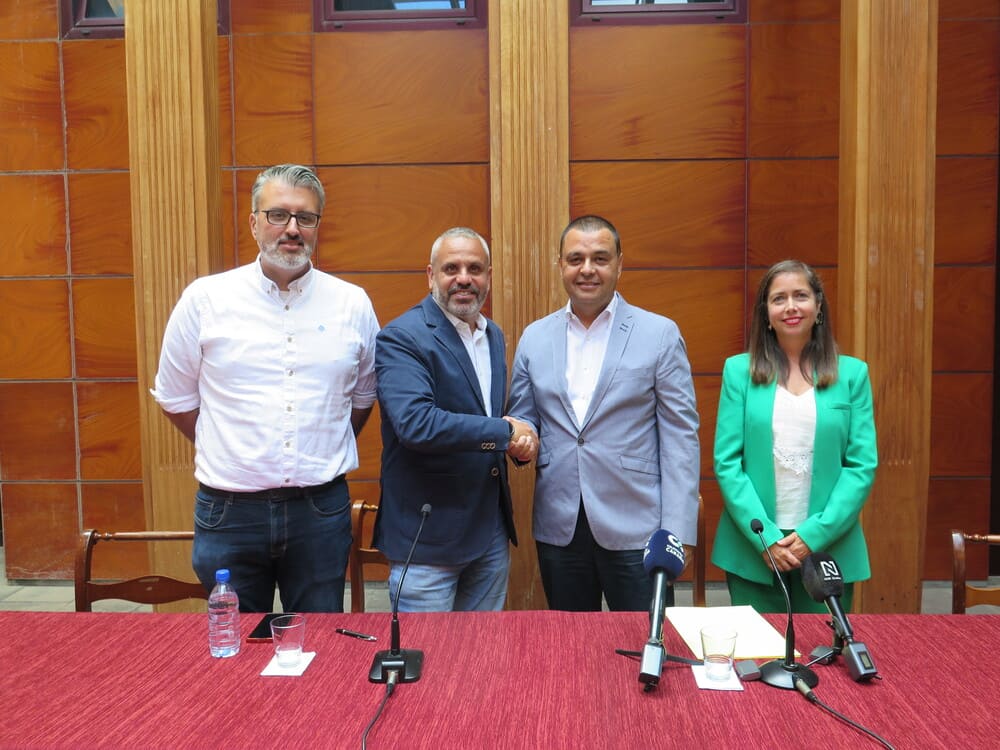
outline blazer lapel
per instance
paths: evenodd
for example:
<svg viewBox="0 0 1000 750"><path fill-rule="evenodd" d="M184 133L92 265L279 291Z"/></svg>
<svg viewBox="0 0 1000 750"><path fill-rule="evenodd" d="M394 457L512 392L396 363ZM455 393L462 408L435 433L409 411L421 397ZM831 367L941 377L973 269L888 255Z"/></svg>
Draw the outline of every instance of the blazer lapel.
<svg viewBox="0 0 1000 750"><path fill-rule="evenodd" d="M562 404L572 424L579 428L574 410L568 394L568 382L566 378L567 356L567 320L564 307L557 315L553 316L553 329L548 339L553 342L552 350L553 354L553 374L557 391Z"/></svg>
<svg viewBox="0 0 1000 750"><path fill-rule="evenodd" d="M486 413L481 392L480 384L467 351L458 333L430 295L428 295L423 302L426 323L432 331L433 335L446 351L450 353L467 379L470 389L481 409ZM491 343L491 358L492 356L492 341Z"/></svg>
<svg viewBox="0 0 1000 750"><path fill-rule="evenodd" d="M623 357L634 325L634 317L630 307L623 298L619 298L615 318L611 322L612 327L604 360L582 428L588 424L599 407L611 383Z"/></svg>
<svg viewBox="0 0 1000 750"><path fill-rule="evenodd" d="M487 320L486 333L490 351L491 369L491 396L492 416L497 417L504 416L506 409L506 385L507 379L505 349L505 345L502 333L497 326Z"/></svg>

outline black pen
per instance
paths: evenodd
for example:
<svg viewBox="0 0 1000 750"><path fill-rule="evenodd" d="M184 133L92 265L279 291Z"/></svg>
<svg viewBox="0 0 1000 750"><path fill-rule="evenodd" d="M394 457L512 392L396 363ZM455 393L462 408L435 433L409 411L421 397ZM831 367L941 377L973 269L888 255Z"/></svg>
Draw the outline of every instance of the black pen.
<svg viewBox="0 0 1000 750"><path fill-rule="evenodd" d="M375 641L377 640L376 636L366 634L342 628L336 628L336 632L344 635L363 640L371 641Z"/></svg>

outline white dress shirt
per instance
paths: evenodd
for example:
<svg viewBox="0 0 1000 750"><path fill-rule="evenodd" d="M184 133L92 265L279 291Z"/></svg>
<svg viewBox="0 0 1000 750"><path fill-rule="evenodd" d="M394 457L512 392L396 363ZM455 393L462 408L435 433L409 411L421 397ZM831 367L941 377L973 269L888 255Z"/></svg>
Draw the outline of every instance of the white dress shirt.
<svg viewBox="0 0 1000 750"><path fill-rule="evenodd" d="M286 299L282 299L277 285L263 274L259 260L230 271L197 279L185 289L166 326L153 396L165 411L178 414L200 408L196 429L195 477L202 483L221 490L244 491L323 484L358 467L357 447L351 424L351 410L372 407L376 397L374 352L378 323L368 296L361 288L312 268L290 284Z"/></svg>
<svg viewBox="0 0 1000 750"><path fill-rule="evenodd" d="M606 353L619 296L616 292L610 303L595 319L588 328L584 326L577 316L573 313L571 303L566 306L567 334L566 378L569 397L573 407L578 427L582 426L591 402Z"/></svg>
<svg viewBox="0 0 1000 750"><path fill-rule="evenodd" d="M481 313L477 316L475 328L451 313L444 306L438 305L455 328L469 356L478 379L486 416L492 416L491 402L492 372L489 342L486 334L487 322L485 317Z"/></svg>
<svg viewBox="0 0 1000 750"><path fill-rule="evenodd" d="M776 495L775 504L775 523L780 529L793 530L808 517L815 436L816 416L815 392L813 388L797 396L778 385L776 390L772 423Z"/></svg>

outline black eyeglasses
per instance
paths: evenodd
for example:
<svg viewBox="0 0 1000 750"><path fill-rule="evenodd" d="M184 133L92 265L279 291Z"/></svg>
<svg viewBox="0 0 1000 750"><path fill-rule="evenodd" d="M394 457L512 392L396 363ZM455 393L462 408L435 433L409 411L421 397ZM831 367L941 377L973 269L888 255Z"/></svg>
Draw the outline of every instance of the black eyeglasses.
<svg viewBox="0 0 1000 750"><path fill-rule="evenodd" d="M268 223L272 225L281 226L287 226L293 217L296 221L298 226L302 228L316 228L320 222L321 216L318 214L310 212L304 212L294 213L284 209L272 209L268 210L258 210L257 213L263 213Z"/></svg>

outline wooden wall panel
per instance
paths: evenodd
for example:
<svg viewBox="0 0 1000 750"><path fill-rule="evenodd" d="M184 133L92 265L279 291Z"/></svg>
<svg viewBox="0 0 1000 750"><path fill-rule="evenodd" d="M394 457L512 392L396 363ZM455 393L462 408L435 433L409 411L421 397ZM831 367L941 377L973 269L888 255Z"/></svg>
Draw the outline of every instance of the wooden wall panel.
<svg viewBox="0 0 1000 750"><path fill-rule="evenodd" d="M1000 106L1000 20L994 21L944 21L939 24L937 154L997 154L1000 129L998 110Z"/></svg>
<svg viewBox="0 0 1000 750"><path fill-rule="evenodd" d="M74 422L73 386L69 383L0 383L0 414L4 415L4 427L0 432L0 455L2 459L2 477L5 482L24 480L73 480L76 474L76 448ZM5 519L10 511L7 505L9 485L4 484L4 501Z"/></svg>
<svg viewBox="0 0 1000 750"><path fill-rule="evenodd" d="M710 581L725 581L725 573L711 563L711 556L714 544L718 522L722 512L723 504L722 496L714 476L710 478L702 478L700 489L703 500L706 522L706 548L703 552L706 560L706 578Z"/></svg>
<svg viewBox="0 0 1000 750"><path fill-rule="evenodd" d="M5 0L0 6L0 40L51 39L58 35L58 0Z"/></svg>
<svg viewBox="0 0 1000 750"><path fill-rule="evenodd" d="M317 251L320 267L333 273L353 271L423 270L427 265L432 242L445 230L453 226L469 226L490 239L489 199L489 171L487 165L472 164L421 166L374 166L320 169L319 174L326 191L327 201L320 232L322 241Z"/></svg>
<svg viewBox="0 0 1000 750"><path fill-rule="evenodd" d="M749 18L751 23L767 22L810 21L824 21L839 22L841 0L796 0L792 2L785 0L749 0Z"/></svg>
<svg viewBox="0 0 1000 750"><path fill-rule="evenodd" d="M835 156L838 152L839 82L840 36L838 23L813 23L809 24L764 24L750 26L750 74L748 148L751 157L802 157Z"/></svg>
<svg viewBox="0 0 1000 750"><path fill-rule="evenodd" d="M679 326L686 343L693 373L721 373L724 358L743 350L743 330L744 274L742 270L699 270L631 271L626 264L618 287L622 295L631 303L673 319Z"/></svg>
<svg viewBox="0 0 1000 750"><path fill-rule="evenodd" d="M570 31L570 158L574 160L609 159L708 158L739 157L745 155L745 78L746 32L744 26L653 25L592 28L572 27Z"/></svg>
<svg viewBox="0 0 1000 750"><path fill-rule="evenodd" d="M312 30L312 0L268 0L264 2L248 2L244 0L238 0L231 3L230 9L231 21L231 30L233 34L294 32L307 33Z"/></svg>
<svg viewBox="0 0 1000 750"><path fill-rule="evenodd" d="M939 18L943 20L948 19L995 18L1000 17L1000 0L939 0Z"/></svg>
<svg viewBox="0 0 1000 750"><path fill-rule="evenodd" d="M354 164L488 162L489 154L487 42L485 30L438 31L420 31L332 33L315 36L315 83L316 161L323 164Z"/></svg>
<svg viewBox="0 0 1000 750"><path fill-rule="evenodd" d="M234 95L233 110L236 165L266 165L289 162L308 164L313 163L313 134L312 47L302 35L277 34L237 35L232 38Z"/></svg>
<svg viewBox="0 0 1000 750"><path fill-rule="evenodd" d="M67 160L70 169L127 169L129 165L129 151L124 40L120 39L68 41L62 45L65 86Z"/></svg>
<svg viewBox="0 0 1000 750"><path fill-rule="evenodd" d="M694 382L698 412L700 418L699 437L701 449L700 473L702 478L714 478L714 458L713 454L718 407L721 385L721 375L695 375Z"/></svg>
<svg viewBox="0 0 1000 750"><path fill-rule="evenodd" d="M139 392L136 382L82 382L77 385L80 453L80 475L82 480L142 480L141 447L139 423Z"/></svg>
<svg viewBox="0 0 1000 750"><path fill-rule="evenodd" d="M82 529L96 529L100 531L125 531L146 530L142 483L138 482L130 483L86 483L81 485ZM149 553L145 543L109 544L98 544L93 557L93 577L107 579L132 576L149 570ZM193 572L190 580L195 580Z"/></svg>
<svg viewBox="0 0 1000 750"><path fill-rule="evenodd" d="M78 510L77 489L74 484L9 484L4 485L3 511L4 545L7 579L24 580L51 578L73 579L74 553L78 530Z"/></svg>
<svg viewBox="0 0 1000 750"><path fill-rule="evenodd" d="M81 275L112 274L132 275L131 229L131 200L128 172L108 173L73 173L68 176L69 216L72 273Z"/></svg>
<svg viewBox="0 0 1000 750"><path fill-rule="evenodd" d="M0 119L0 170L54 170L64 167L64 156L60 94L60 70L57 44L44 42L5 42L0 45Z"/></svg>
<svg viewBox="0 0 1000 750"><path fill-rule="evenodd" d="M132 278L102 278L98 279L79 279L73 282L74 335L77 376L85 378L133 378L137 376L136 363L135 308Z"/></svg>
<svg viewBox="0 0 1000 750"><path fill-rule="evenodd" d="M219 105L218 127L219 153L220 165L230 165L234 164L232 74L230 37L220 36L217 41L217 63L219 83L218 97Z"/></svg>
<svg viewBox="0 0 1000 750"><path fill-rule="evenodd" d="M0 319L0 378L19 379L38 379L67 378L71 376L69 336L69 304L67 283L62 280L0 280L0 296L4 309Z"/></svg>
<svg viewBox="0 0 1000 750"><path fill-rule="evenodd" d="M65 274L67 269L66 234L65 216L66 212L63 178L59 175L0 175L0 201L5 219L6 228L0 276L40 276Z"/></svg>
<svg viewBox="0 0 1000 750"><path fill-rule="evenodd" d="M750 265L767 267L783 259L796 258L815 266L836 264L838 232L838 161L823 160L754 160L749 162L749 177L747 193L748 208L747 257Z"/></svg>
<svg viewBox="0 0 1000 750"><path fill-rule="evenodd" d="M934 284L934 318L932 367L934 371L975 371L990 372L994 362L994 346L995 270L991 265L983 267L953 267L939 266L935 269Z"/></svg>
<svg viewBox="0 0 1000 750"><path fill-rule="evenodd" d="M690 162L591 162L570 164L570 215L599 214L613 222L621 235L626 266L649 268L680 267L719 267L741 265L744 261L746 186L745 163L741 161L715 160ZM558 251L554 238L552 252L553 259Z"/></svg>
<svg viewBox="0 0 1000 750"><path fill-rule="evenodd" d="M985 477L990 475L991 460L992 405L993 379L991 373L935 373L932 379L930 476L935 477Z"/></svg>
<svg viewBox="0 0 1000 750"><path fill-rule="evenodd" d="M937 263L946 264L965 263L994 264L997 244L997 231L998 161L996 157L938 157L937 162L935 210L935 258Z"/></svg>
<svg viewBox="0 0 1000 750"><path fill-rule="evenodd" d="M971 533L988 533L990 526L990 480L984 477L967 479L957 478L931 478L929 486L927 529L925 544L926 552L924 575L927 579L949 580L952 574L951 530L956 529ZM974 580L986 579L987 575L987 558L985 545L967 546L967 569L969 577Z"/></svg>
<svg viewBox="0 0 1000 750"><path fill-rule="evenodd" d="M425 263L418 269L384 273L336 273L339 278L364 288L371 299L380 325L385 325L421 301L429 292ZM429 246L427 252L429 257Z"/></svg>

